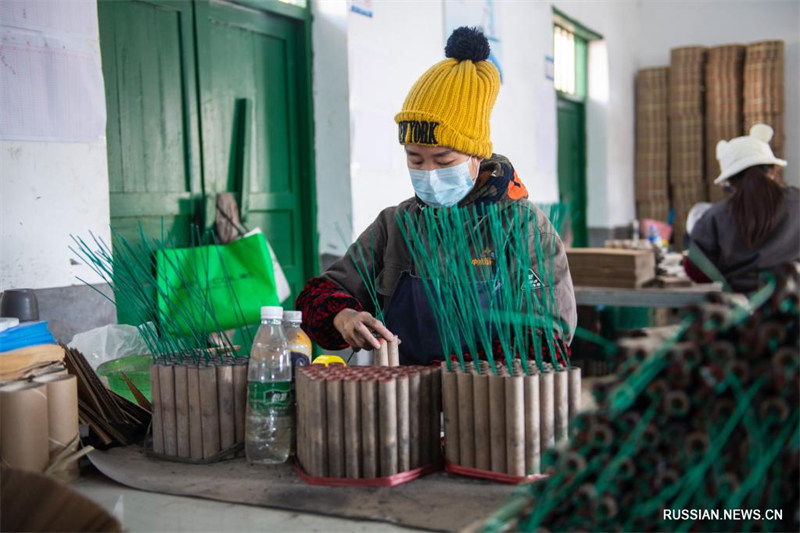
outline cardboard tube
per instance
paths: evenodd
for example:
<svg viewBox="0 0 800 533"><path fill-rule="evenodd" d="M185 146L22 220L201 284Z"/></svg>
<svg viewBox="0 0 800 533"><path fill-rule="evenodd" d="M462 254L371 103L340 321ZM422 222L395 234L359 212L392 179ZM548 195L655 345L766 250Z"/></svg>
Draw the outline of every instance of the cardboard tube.
<svg viewBox="0 0 800 533"><path fill-rule="evenodd" d="M471 373L465 372L457 372L458 405L459 411L459 439L460 465L467 467L475 467L475 461L473 403L473 377Z"/></svg>
<svg viewBox="0 0 800 533"><path fill-rule="evenodd" d="M540 382L539 386L540 392L540 425L541 445L540 449L542 454L555 444L555 437L554 402L554 372L550 371L548 372L540 373Z"/></svg>
<svg viewBox="0 0 800 533"><path fill-rule="evenodd" d="M235 442L235 407L233 373L233 364L227 363L216 366L219 417L220 429L220 448L223 450L232 446Z"/></svg>
<svg viewBox="0 0 800 533"><path fill-rule="evenodd" d="M382 339L377 339L379 340L380 348L374 351L374 366L385 367L389 365L388 344L386 340Z"/></svg>
<svg viewBox="0 0 800 533"><path fill-rule="evenodd" d="M201 407L203 454L203 458L207 459L215 455L221 450L220 443L220 431L218 397L217 386L216 371L214 366L202 366L198 368Z"/></svg>
<svg viewBox="0 0 800 533"><path fill-rule="evenodd" d="M174 369L173 365L162 364L158 365L162 424L163 428L164 448L164 454L171 456L177 456L177 429L175 396Z"/></svg>
<svg viewBox="0 0 800 533"><path fill-rule="evenodd" d="M489 470L491 466L491 450L489 410L489 377L486 373L473 376L473 394L474 416L475 446L475 467L484 470Z"/></svg>
<svg viewBox="0 0 800 533"><path fill-rule="evenodd" d="M570 430L572 433L572 423L580 410L581 402L581 368L577 367L571 367L569 370L569 380L568 387L569 391L568 402L568 411Z"/></svg>
<svg viewBox="0 0 800 533"><path fill-rule="evenodd" d="M441 458L441 429L442 411L441 368L435 368L432 373L432 388L431 411L431 462L440 462Z"/></svg>
<svg viewBox="0 0 800 533"><path fill-rule="evenodd" d="M441 375L442 379L441 387L444 419L445 447L445 457L448 462L452 464L460 464L459 445L458 402L456 373L452 370L442 369Z"/></svg>
<svg viewBox="0 0 800 533"><path fill-rule="evenodd" d="M412 469L420 467L422 464L420 425L420 414L421 376L416 368L408 374L409 382L409 429L410 451L410 461Z"/></svg>
<svg viewBox="0 0 800 533"><path fill-rule="evenodd" d="M237 358L236 363L233 367L234 410L234 421L235 443L243 443L245 439L245 425L246 413L247 391L247 380L248 360L245 358Z"/></svg>
<svg viewBox="0 0 800 533"><path fill-rule="evenodd" d="M78 435L79 428L78 415L78 404L77 377L70 375L49 375L35 378L33 382L45 384L48 403L48 430L50 455L52 456L64 450Z"/></svg>
<svg viewBox="0 0 800 533"><path fill-rule="evenodd" d="M525 476L525 447L524 382L523 377L515 372L513 376L504 377L505 385L506 431L506 458L507 462L506 473L515 476Z"/></svg>
<svg viewBox="0 0 800 533"><path fill-rule="evenodd" d="M188 376L188 367L184 365L177 365L173 367L174 376L176 427L177 456L183 458L191 458L189 413Z"/></svg>
<svg viewBox="0 0 800 533"><path fill-rule="evenodd" d="M199 370L198 366L192 364L187 367L187 388L188 406L190 457L191 459L198 460L203 458L203 442L201 406L201 400Z"/></svg>
<svg viewBox="0 0 800 533"><path fill-rule="evenodd" d="M295 384L295 395L296 399L295 406L295 424L297 438L296 443L295 454L296 458L300 465L304 465L304 456L302 448L302 444L303 440L301 436L303 429L304 420L302 410L306 403L300 398L304 398L303 392L303 388L305 376L300 370L301 367L296 369L296 372L294 376Z"/></svg>
<svg viewBox="0 0 800 533"><path fill-rule="evenodd" d="M568 411L569 399L568 401L569 393L568 371L564 370L559 370L554 373L554 422L555 426L554 430L555 438L555 442L558 443L568 438L569 413Z"/></svg>
<svg viewBox="0 0 800 533"><path fill-rule="evenodd" d="M378 432L377 419L377 382L373 376L367 375L364 380L360 382L360 388L361 396L360 401L361 405L362 443L361 449L362 455L363 478L374 478L379 476L377 441Z"/></svg>
<svg viewBox="0 0 800 533"><path fill-rule="evenodd" d="M506 423L505 419L506 415L505 400L505 382L503 376L499 375L489 375L489 400L491 407L489 423L490 423L490 470L496 472L505 472L506 468Z"/></svg>
<svg viewBox="0 0 800 533"><path fill-rule="evenodd" d="M524 377L525 417L525 471L526 475L535 474L540 474L541 452L540 417L539 403L540 399L539 384L539 374L533 374Z"/></svg>
<svg viewBox="0 0 800 533"><path fill-rule="evenodd" d="M308 382L309 390L309 417L308 421L309 461L310 469L308 473L313 476L322 477L327 476L327 398L324 378L320 375L311 375Z"/></svg>
<svg viewBox="0 0 800 533"><path fill-rule="evenodd" d="M357 376L348 376L343 383L344 411L345 457L345 475L349 478L361 478L361 426L360 393L360 384Z"/></svg>
<svg viewBox="0 0 800 533"><path fill-rule="evenodd" d="M428 367L423 367L420 372L420 383L419 428L420 461L422 465L427 465L431 463L433 459L431 455L431 442L432 438L431 431L431 400L433 385L432 383L433 379L432 368Z"/></svg>
<svg viewBox="0 0 800 533"><path fill-rule="evenodd" d="M403 472L411 469L410 440L409 392L409 379L407 374L399 374L396 379L397 401L396 400L397 423L398 463L398 471Z"/></svg>
<svg viewBox="0 0 800 533"><path fill-rule="evenodd" d="M161 412L160 387L159 380L159 364L150 364L150 371L151 396L152 416L151 420L152 434L152 444L154 453L164 454L163 425L162 427Z"/></svg>
<svg viewBox="0 0 800 533"><path fill-rule="evenodd" d="M378 382L379 407L380 473L382 477L398 474L397 415L397 393L396 382L393 377L382 377Z"/></svg>
<svg viewBox="0 0 800 533"><path fill-rule="evenodd" d="M397 367L400 365L399 358L399 340L396 336L393 340L387 342L387 358L389 367Z"/></svg>
<svg viewBox="0 0 800 533"><path fill-rule="evenodd" d="M48 409L47 386L42 383L15 382L0 388L0 456L5 466L42 473L49 463L50 451L48 439Z"/></svg>
<svg viewBox="0 0 800 533"><path fill-rule="evenodd" d="M344 449L345 445L344 436L342 396L342 383L341 378L333 376L327 379L325 384L326 390L327 434L328 477L345 477L345 458Z"/></svg>

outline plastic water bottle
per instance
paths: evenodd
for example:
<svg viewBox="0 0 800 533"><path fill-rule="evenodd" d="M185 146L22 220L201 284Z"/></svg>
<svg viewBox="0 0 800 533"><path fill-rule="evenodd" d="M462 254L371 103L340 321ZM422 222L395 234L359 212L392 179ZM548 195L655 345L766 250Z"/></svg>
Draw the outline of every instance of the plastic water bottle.
<svg viewBox="0 0 800 533"><path fill-rule="evenodd" d="M293 429L292 369L291 360L282 326L283 311L281 307L261 307L261 323L253 343L248 369L248 396L246 418L245 453L249 464L277 464L285 462L289 456Z"/></svg>
<svg viewBox="0 0 800 533"><path fill-rule="evenodd" d="M296 405L295 384L297 367L309 365L312 358L312 344L310 339L306 333L301 329L302 317L302 311L292 311L288 310L283 312L283 327L286 338L291 360L293 376L292 383L292 396L295 401L293 407L293 413L296 413ZM296 450L296 424L292 432L291 451L293 454Z"/></svg>

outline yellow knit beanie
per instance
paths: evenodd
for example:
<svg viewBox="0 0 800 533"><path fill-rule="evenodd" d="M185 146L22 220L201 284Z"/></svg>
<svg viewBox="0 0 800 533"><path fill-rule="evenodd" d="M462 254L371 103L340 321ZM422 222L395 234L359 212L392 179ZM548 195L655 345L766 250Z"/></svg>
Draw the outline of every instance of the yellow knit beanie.
<svg viewBox="0 0 800 533"><path fill-rule="evenodd" d="M490 115L500 88L500 76L495 66L487 60L490 52L488 39L476 28L460 27L449 37L445 51L446 59L429 68L417 81L408 93L400 113L394 116L399 128L399 142L404 145L411 144L447 146L464 153L488 159L492 153L492 144L490 138Z"/></svg>

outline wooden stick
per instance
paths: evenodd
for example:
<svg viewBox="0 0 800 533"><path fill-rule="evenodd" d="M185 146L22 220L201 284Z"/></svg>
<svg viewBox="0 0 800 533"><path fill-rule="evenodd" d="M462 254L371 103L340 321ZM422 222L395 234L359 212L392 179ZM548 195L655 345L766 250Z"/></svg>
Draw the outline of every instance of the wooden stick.
<svg viewBox="0 0 800 533"><path fill-rule="evenodd" d="M555 441L555 437L554 402L554 372L550 371L539 374L540 378L540 419L541 451L542 455L548 449L554 445Z"/></svg>
<svg viewBox="0 0 800 533"><path fill-rule="evenodd" d="M559 443L568 438L568 428L569 416L568 407L569 403L568 398L568 372L565 370L557 370L554 375L554 421L555 427L554 432L555 438L555 442Z"/></svg>
<svg viewBox="0 0 800 533"><path fill-rule="evenodd" d="M505 384L506 432L507 451L506 452L507 466L506 473L515 476L525 476L525 447L524 382L522 376L515 370L515 375L504 378Z"/></svg>
<svg viewBox="0 0 800 533"><path fill-rule="evenodd" d="M456 373L452 370L448 370L444 367L441 372L442 382L441 386L442 392L445 430L445 457L448 462L452 464L460 464L459 446L458 401Z"/></svg>
<svg viewBox="0 0 800 533"><path fill-rule="evenodd" d="M201 398L199 376L199 368L195 365L191 365L187 367L187 388L190 450L190 458L197 460L203 458L202 416L201 411Z"/></svg>
<svg viewBox="0 0 800 533"><path fill-rule="evenodd" d="M198 368L202 426L203 458L207 459L217 454L220 450L219 410L216 377L216 371L214 366L202 366Z"/></svg>
<svg viewBox="0 0 800 533"><path fill-rule="evenodd" d="M397 432L398 454L398 471L403 472L411 470L410 437L409 391L409 378L407 374L403 373L398 375L396 379L397 399Z"/></svg>
<svg viewBox="0 0 800 533"><path fill-rule="evenodd" d="M349 478L357 478L361 477L361 420L360 397L360 383L357 376L350 376L343 382L344 406L345 459L345 475Z"/></svg>
<svg viewBox="0 0 800 533"><path fill-rule="evenodd" d="M467 372L457 372L458 405L459 409L459 439L460 465L467 467L475 467L475 462L473 403L473 377L471 373Z"/></svg>
<svg viewBox="0 0 800 533"><path fill-rule="evenodd" d="M489 386L489 399L491 407L489 422L490 422L490 470L496 472L505 472L506 468L506 429L505 382L503 376L499 375L490 375L488 384Z"/></svg>
<svg viewBox="0 0 800 533"><path fill-rule="evenodd" d="M377 419L377 383L374 376L368 374L360 384L361 396L360 400L361 406L361 410L362 444L361 448L362 454L363 478L374 478L379 476L377 441L378 432Z"/></svg>
<svg viewBox="0 0 800 533"><path fill-rule="evenodd" d="M243 358L237 358L236 363L233 367L234 410L235 416L234 421L235 441L238 443L244 442L245 436L245 426L247 393L247 375L248 367L247 360L243 361L238 360Z"/></svg>
<svg viewBox="0 0 800 533"><path fill-rule="evenodd" d="M327 379L325 384L326 392L327 430L328 460L328 471L327 476L332 477L345 477L344 432L344 419L342 407L342 382L340 377L332 376Z"/></svg>
<svg viewBox="0 0 800 533"><path fill-rule="evenodd" d="M540 418L539 401L540 403L539 380L539 374L531 374L524 377L525 415L525 471L527 475L540 473L541 451Z"/></svg>
<svg viewBox="0 0 800 533"><path fill-rule="evenodd" d="M189 408L188 379L188 367L182 364L174 366L175 394L176 429L177 449L177 456L183 458L191 458L190 433Z"/></svg>
<svg viewBox="0 0 800 533"><path fill-rule="evenodd" d="M484 470L489 470L491 467L491 452L489 402L489 378L488 374L484 373L480 375L473 375L473 394L474 416L475 446L475 467Z"/></svg>
<svg viewBox="0 0 800 533"><path fill-rule="evenodd" d="M174 369L173 365L160 364L158 368L159 374L159 381L161 412L161 416L163 428L164 452L167 456L177 456L177 425L175 407L175 396Z"/></svg>
<svg viewBox="0 0 800 533"><path fill-rule="evenodd" d="M159 364L151 364L150 369L151 396L152 414L152 443L154 452L160 454L164 454L164 446L163 429L161 417L161 404L160 395L159 372Z"/></svg>
<svg viewBox="0 0 800 533"><path fill-rule="evenodd" d="M422 466L421 439L420 407L421 399L421 376L416 367L409 375L409 429L410 451L410 461L412 469Z"/></svg>
<svg viewBox="0 0 800 533"><path fill-rule="evenodd" d="M380 475L384 477L394 475L398 473L397 414L397 393L396 382L393 377L382 377L378 382L379 408L380 467Z"/></svg>

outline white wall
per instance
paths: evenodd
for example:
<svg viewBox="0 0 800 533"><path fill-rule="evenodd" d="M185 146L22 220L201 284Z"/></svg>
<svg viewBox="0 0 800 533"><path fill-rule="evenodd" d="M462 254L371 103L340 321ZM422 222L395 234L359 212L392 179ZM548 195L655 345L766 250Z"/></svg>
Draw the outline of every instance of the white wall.
<svg viewBox="0 0 800 533"><path fill-rule="evenodd" d="M638 38L637 57L640 68L669 64L669 50L673 47L688 45L712 46L735 43L742 44L765 40L785 40L785 132L786 136L785 155L789 163L784 175L791 184L800 185L800 93L800 3L796 0L752 0L699 2L695 1L672 1L640 0L640 25Z"/></svg>
<svg viewBox="0 0 800 533"><path fill-rule="evenodd" d="M347 248L337 228L350 240L352 231L352 203L350 169L350 123L348 65L348 0L322 0L312 2L313 97L314 101L316 190L317 200L317 223L319 235L319 254L343 255Z"/></svg>
<svg viewBox="0 0 800 533"><path fill-rule="evenodd" d="M109 235L109 195L107 169L106 144L104 137L91 142L37 142L8 140L0 141L0 290L25 287L34 289L80 285L77 275L92 284L101 280L84 264L75 264L68 248L71 244L70 233L87 237L89 230L108 241ZM74 0L69 4L56 4L41 1L27 4L29 19L44 25L40 27L20 27L13 14L21 2L7 1L3 6L1 23L17 30L59 39L86 39L93 51L95 75L102 77L95 0ZM48 93L48 100L55 100L53 86L70 81L60 78L44 86L25 86L23 81L9 77L3 83L21 83L31 94ZM102 89L84 91L82 96L91 95L96 109L106 113ZM88 78L98 79L85 75L72 77L71 83L81 83ZM70 15L61 21L65 9ZM87 26L75 22L88 21ZM93 97L99 91L100 98Z"/></svg>

